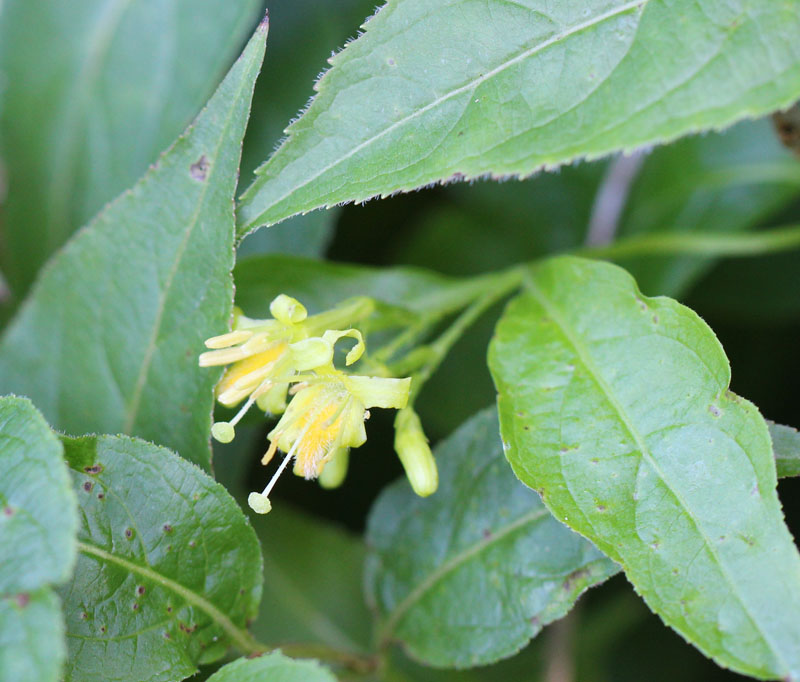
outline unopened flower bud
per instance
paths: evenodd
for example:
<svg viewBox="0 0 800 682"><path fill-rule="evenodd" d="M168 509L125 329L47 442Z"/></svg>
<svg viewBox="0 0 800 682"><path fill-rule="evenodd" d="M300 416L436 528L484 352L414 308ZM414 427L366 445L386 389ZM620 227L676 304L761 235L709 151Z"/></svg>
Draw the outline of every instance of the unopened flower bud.
<svg viewBox="0 0 800 682"><path fill-rule="evenodd" d="M429 446L418 416L411 408L404 408L398 412L395 422L395 448L414 492L421 497L426 497L435 492L438 486L438 472L435 460Z"/></svg>
<svg viewBox="0 0 800 682"><path fill-rule="evenodd" d="M332 455L330 460L326 462L319 477L320 486L326 489L333 489L339 487L343 482L347 473L349 458L349 448L338 448Z"/></svg>

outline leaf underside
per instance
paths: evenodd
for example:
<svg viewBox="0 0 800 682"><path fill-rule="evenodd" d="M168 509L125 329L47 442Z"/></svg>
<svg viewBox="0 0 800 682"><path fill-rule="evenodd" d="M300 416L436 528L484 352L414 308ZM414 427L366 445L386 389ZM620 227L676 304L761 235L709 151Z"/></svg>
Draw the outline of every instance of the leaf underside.
<svg viewBox="0 0 800 682"><path fill-rule="evenodd" d="M370 515L367 538L371 550L367 564L366 584L369 597L379 614L381 639L400 641L415 660L439 667L463 667L488 664L516 653L548 623L566 614L583 591L615 574L619 567L601 554L595 547L552 517L537 495L516 480L503 455L496 412L493 407L473 417L436 449L441 482L435 495L427 499L416 497L405 480L399 481L383 492Z"/></svg>

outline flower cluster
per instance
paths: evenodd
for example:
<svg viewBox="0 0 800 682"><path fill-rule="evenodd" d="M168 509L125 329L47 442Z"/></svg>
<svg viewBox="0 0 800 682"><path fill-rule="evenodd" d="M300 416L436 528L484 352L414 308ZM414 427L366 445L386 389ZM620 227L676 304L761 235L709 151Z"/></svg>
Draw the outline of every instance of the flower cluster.
<svg viewBox="0 0 800 682"><path fill-rule="evenodd" d="M437 484L436 468L416 414L407 405L412 379L354 375L334 367L334 347L341 338L349 337L356 342L344 360L348 367L360 359L366 350L361 332L353 328L341 330L331 329L337 323L354 324L372 311L369 299L358 299L320 315L310 316L300 302L286 295L278 295L269 306L273 319L255 321L237 313L231 332L206 340L209 351L200 355L199 364L203 367L226 365L226 370L216 388L216 399L229 408L245 402L230 422L216 422L211 429L213 437L224 444L235 437L235 426L254 403L264 412L283 415L268 435L270 445L261 462L267 465L279 449L287 454L263 492L250 493L248 503L257 513L267 513L271 508L268 496L281 473L293 459L295 473L308 479L318 478L325 487L336 487L345 477L350 448L360 447L366 440L365 421L373 407L398 409L396 447L415 491L422 495L432 494Z"/></svg>

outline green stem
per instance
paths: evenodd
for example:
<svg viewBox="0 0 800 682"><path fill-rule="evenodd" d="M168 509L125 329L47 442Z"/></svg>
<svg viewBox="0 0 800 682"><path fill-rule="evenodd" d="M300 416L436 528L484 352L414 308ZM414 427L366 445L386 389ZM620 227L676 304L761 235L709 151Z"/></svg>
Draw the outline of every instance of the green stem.
<svg viewBox="0 0 800 682"><path fill-rule="evenodd" d="M577 255L614 260L635 256L655 256L671 254L681 254L701 256L747 257L800 248L800 224L757 232L732 234L728 233L713 234L684 232L656 233L630 237L605 246L579 249L573 252Z"/></svg>
<svg viewBox="0 0 800 682"><path fill-rule="evenodd" d="M390 341L379 349L374 355L375 360L379 362L385 362L389 360L404 347L412 343L428 329L433 324L440 319L441 315L432 313L421 316L419 320L407 327Z"/></svg>
<svg viewBox="0 0 800 682"><path fill-rule="evenodd" d="M426 360L422 367L414 373L409 400L409 405L413 405L414 401L422 387L439 366L455 343L472 324L492 305L506 296L520 285L526 268L518 266L504 272L502 277L498 278L496 288L491 289L465 309L434 343L427 347Z"/></svg>

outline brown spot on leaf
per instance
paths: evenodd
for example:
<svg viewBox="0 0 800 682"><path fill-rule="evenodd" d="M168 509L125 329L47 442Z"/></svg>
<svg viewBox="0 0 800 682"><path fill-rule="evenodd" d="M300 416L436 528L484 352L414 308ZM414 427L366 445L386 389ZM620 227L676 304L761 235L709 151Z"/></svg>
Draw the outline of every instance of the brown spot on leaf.
<svg viewBox="0 0 800 682"><path fill-rule="evenodd" d="M91 492L91 491L93 487L93 483L90 481L85 481L83 485L83 489L87 492Z"/></svg>
<svg viewBox="0 0 800 682"><path fill-rule="evenodd" d="M206 156L202 155L197 161L190 166L190 174L195 180L202 181L206 180L210 164Z"/></svg>
<svg viewBox="0 0 800 682"><path fill-rule="evenodd" d="M84 472L91 475L96 475L102 472L103 468L101 464L97 463L91 466L84 467Z"/></svg>

